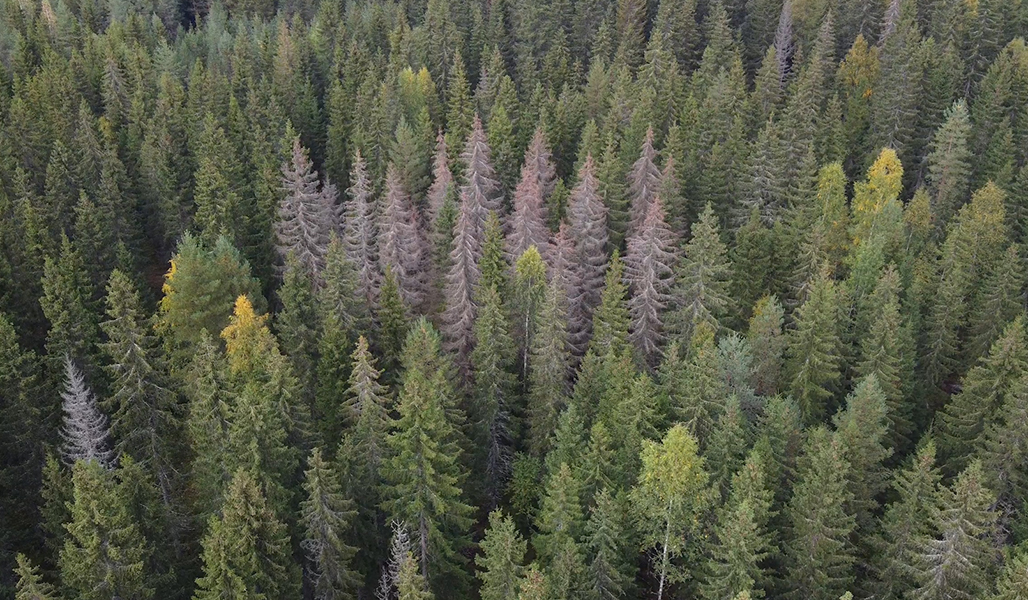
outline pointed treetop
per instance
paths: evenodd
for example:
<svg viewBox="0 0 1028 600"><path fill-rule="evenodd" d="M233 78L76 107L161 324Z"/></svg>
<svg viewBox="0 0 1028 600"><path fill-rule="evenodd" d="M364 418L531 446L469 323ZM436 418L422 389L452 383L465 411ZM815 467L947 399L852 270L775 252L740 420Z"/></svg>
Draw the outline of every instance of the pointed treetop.
<svg viewBox="0 0 1028 600"><path fill-rule="evenodd" d="M521 178L515 190L513 200L513 212L510 219L510 229L507 238L507 251L512 259L518 257L530 247L535 246L544 258L549 254L549 232L546 226L546 211L543 201L545 194L540 184L538 165L526 158L526 162L521 172Z"/></svg>
<svg viewBox="0 0 1028 600"><path fill-rule="evenodd" d="M334 204L334 197L326 197L324 190L319 190L318 172L314 170L306 148L302 146L298 136L293 139L291 160L282 165L282 188L285 193L281 198L278 209L278 220L275 226L279 244L279 252L283 257L291 252L315 281L324 265L324 259L333 225L332 207L327 200ZM335 192L333 187L328 192Z"/></svg>
<svg viewBox="0 0 1028 600"><path fill-rule="evenodd" d="M65 372L66 378L65 391L61 393L62 407L65 414L61 435L64 442L61 451L64 461L70 465L78 461L96 462L106 469L110 469L113 465L116 457L110 447L107 417L98 408L94 396L87 386L83 374L69 357L65 357Z"/></svg>
<svg viewBox="0 0 1028 600"><path fill-rule="evenodd" d="M553 191L557 180L555 168L552 158L552 154L548 146L542 126L538 126L535 132L533 138L525 152L525 166L531 168L537 179L543 198L547 198Z"/></svg>
<svg viewBox="0 0 1028 600"><path fill-rule="evenodd" d="M449 167L446 140L440 128L436 138L436 147L433 162L433 181L429 188L427 195L429 218L433 223L445 201L450 188L453 184L453 176Z"/></svg>
<svg viewBox="0 0 1028 600"><path fill-rule="evenodd" d="M793 13L792 0L785 0L782 6L773 46L776 60L780 86L784 88L787 79L790 73L791 65L795 48L795 42L793 30Z"/></svg>
<svg viewBox="0 0 1028 600"><path fill-rule="evenodd" d="M640 227L646 216L650 203L660 190L661 174L656 164L656 151L653 146L654 140L654 133L652 127L648 127L639 157L628 174L629 188L628 192L631 200L631 216L630 231L634 231Z"/></svg>
<svg viewBox="0 0 1028 600"><path fill-rule="evenodd" d="M351 185L346 192L349 198L345 206L344 239L347 256L357 271L360 290L366 302L371 305L377 297L381 279L378 262L376 207L372 195L372 187L366 163L359 149L355 153L351 175Z"/></svg>
<svg viewBox="0 0 1028 600"><path fill-rule="evenodd" d="M673 268L675 261L675 237L665 220L662 200L658 194L651 202L645 219L638 231L629 238L626 259L626 278L632 290L629 306L631 314L631 339L646 358L652 361L657 358L663 335L663 313L670 303L670 289L673 282Z"/></svg>

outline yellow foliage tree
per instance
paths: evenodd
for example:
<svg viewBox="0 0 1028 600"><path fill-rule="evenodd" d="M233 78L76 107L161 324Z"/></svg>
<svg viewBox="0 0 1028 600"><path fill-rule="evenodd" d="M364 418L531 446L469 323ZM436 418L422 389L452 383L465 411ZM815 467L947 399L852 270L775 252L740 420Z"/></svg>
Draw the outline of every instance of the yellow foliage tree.
<svg viewBox="0 0 1028 600"><path fill-rule="evenodd" d="M852 232L854 247L874 236L883 236L887 248L893 242L899 243L902 235L902 218L903 208L898 196L902 188L903 167L895 150L885 147L867 173L866 181L856 183L852 205Z"/></svg>

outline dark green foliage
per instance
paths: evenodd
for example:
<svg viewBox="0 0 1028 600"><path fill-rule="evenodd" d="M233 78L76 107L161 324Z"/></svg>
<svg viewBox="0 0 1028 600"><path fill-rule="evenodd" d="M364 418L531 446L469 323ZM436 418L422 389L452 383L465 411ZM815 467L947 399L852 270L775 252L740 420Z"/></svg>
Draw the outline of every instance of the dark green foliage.
<svg viewBox="0 0 1028 600"><path fill-rule="evenodd" d="M510 517L505 517L497 510L489 514L489 527L480 546L482 554L476 557L475 563L481 570L477 575L483 584L480 593L483 600L515 600L523 566L526 543L516 529Z"/></svg>
<svg viewBox="0 0 1028 600"><path fill-rule="evenodd" d="M1019 317L1006 326L1002 336L993 344L988 354L965 376L960 392L954 395L938 416L939 441L940 449L947 460L947 466L951 473L958 472L981 443L985 428L996 421L1005 398L1014 391L1015 387L1028 369L1028 359L1023 318Z"/></svg>
<svg viewBox="0 0 1028 600"><path fill-rule="evenodd" d="M299 569L292 561L288 531L268 504L256 480L247 471L240 469L233 476L227 488L220 516L211 517L203 543L203 576L197 580L194 600L200 600L230 597L251 597L255 594L294 595L299 593L300 583Z"/></svg>
<svg viewBox="0 0 1028 600"><path fill-rule="evenodd" d="M345 544L344 540L354 516L353 501L342 494L337 474L322 456L320 448L316 448L310 456L303 486L308 497L301 503L301 522L304 528L304 534L300 545L309 561L307 576L318 597L327 600L340 600L353 597L353 590L361 578L352 569L350 563L358 549Z"/></svg>
<svg viewBox="0 0 1028 600"><path fill-rule="evenodd" d="M892 486L897 496L896 501L888 507L881 521L881 530L871 547L878 552L871 562L876 572L876 591L884 598L902 598L914 588L916 570L911 568L921 540L932 533L931 517L938 508L938 488L941 477L936 464L936 445L929 438L919 448L908 465L904 465L895 475Z"/></svg>
<svg viewBox="0 0 1028 600"><path fill-rule="evenodd" d="M444 365L448 358L441 355L439 334L423 319L414 324L404 345L403 362L406 368L399 393L397 408L399 419L387 440L391 456L382 466L385 483L383 507L392 518L412 524L416 533L415 545L418 550L422 573L440 596L450 596L442 592L457 593L453 586L461 580L460 571L463 558L460 552L469 523L472 507L464 502L462 490L466 475L460 462L460 422L456 422L453 406L454 390L449 380L450 372Z"/></svg>
<svg viewBox="0 0 1028 600"><path fill-rule="evenodd" d="M33 399L39 388L37 356L19 345L15 329L5 315L0 314L0 401L0 408L5 416L0 428L0 449L4 457L0 465L0 481L6 490L11 490L0 501L0 509L6 514L7 531L0 535L10 546L19 546L37 537L30 526L37 518L39 499L40 472L44 457L38 441L50 433L43 428L53 422L55 407L41 406Z"/></svg>
<svg viewBox="0 0 1028 600"><path fill-rule="evenodd" d="M823 273L813 282L806 302L798 308L795 317L797 326L788 335L786 353L786 370L790 392L799 403L806 423L819 422L823 416L831 412L832 400L841 377L842 347L840 335L842 313L839 287Z"/></svg>
<svg viewBox="0 0 1028 600"><path fill-rule="evenodd" d="M497 499L503 484L509 475L511 459L511 446L517 434L518 426L514 412L516 405L516 379L514 373L515 349L509 333L510 327L496 287L479 288L479 312L475 325L475 346L470 356L474 379L468 411L469 423L473 430L472 440L476 455L475 460L476 471L485 476L485 493Z"/></svg>
<svg viewBox="0 0 1028 600"><path fill-rule="evenodd" d="M1028 339L1024 330L1028 198L1028 0L353 0L75 0L4 0L0 10L0 598L303 598L613 600L622 598L960 600L1022 597L1028 525Z"/></svg>
<svg viewBox="0 0 1028 600"><path fill-rule="evenodd" d="M256 280L251 276L249 265L225 237L218 237L212 246L205 246L195 237L188 235L182 239L165 277L164 294L160 304L161 325L167 332L168 338L178 344L191 345L199 341L203 329L215 337L226 326L237 296L246 295L259 306L262 299Z"/></svg>
<svg viewBox="0 0 1028 600"><path fill-rule="evenodd" d="M725 384L719 373L717 349L714 340L714 331L712 326L705 322L700 322L694 329L687 359L681 374L681 384L669 398L671 410L676 419L685 424L702 443L707 441L719 417L727 395Z"/></svg>
<svg viewBox="0 0 1028 600"><path fill-rule="evenodd" d="M74 499L70 506L71 520L67 525L68 537L60 554L60 568L62 583L78 598L98 600L105 597L150 598L155 596L151 576L145 568L152 548L140 531L140 526L133 518L130 499L122 494L115 479L116 475L106 470L96 461L79 461L73 468Z"/></svg>
<svg viewBox="0 0 1028 600"><path fill-rule="evenodd" d="M691 239L686 243L678 271L678 284L672 293L676 309L669 317L669 328L678 334L679 340L683 342L691 338L694 325L700 322L710 323L716 331L719 326L719 319L726 314L731 302L728 292L732 271L725 246L720 237L719 226L712 206L709 202L697 221L691 227Z"/></svg>
<svg viewBox="0 0 1028 600"><path fill-rule="evenodd" d="M102 345L108 360L107 370L112 380L110 397L103 404L111 414L112 433L118 441L117 448L143 464L155 473L167 499L170 492L174 458L178 441L178 422L176 399L165 381L165 368L155 339L143 314L139 296L133 284L123 272L115 270L111 275L107 288L107 319L101 326L109 341Z"/></svg>
<svg viewBox="0 0 1028 600"><path fill-rule="evenodd" d="M314 375L317 359L317 342L320 336L320 327L313 294L313 285L310 275L300 264L294 254L290 253L287 257L282 286L277 291L282 307L276 316L275 329L284 353L289 357L295 373L304 386L304 398L309 402L313 396L316 382Z"/></svg>
<svg viewBox="0 0 1028 600"><path fill-rule="evenodd" d="M59 254L46 258L42 280L43 295L39 300L50 326L46 343L47 353L54 367L58 367L66 356L91 364L95 353L94 345L99 339L96 305L96 292L85 269L84 257L72 246L66 235L62 237Z"/></svg>
<svg viewBox="0 0 1028 600"><path fill-rule="evenodd" d="M391 399L386 388L378 382L380 374L369 351L366 339L362 336L358 340L354 350L345 403L337 413L339 420L349 425L343 436L336 456L347 458L340 461L340 478L344 497L354 500L357 515L353 522L353 540L364 552L357 556L365 570L383 548L383 525L380 513L382 468L390 453L386 438L394 421L389 411Z"/></svg>
<svg viewBox="0 0 1028 600"><path fill-rule="evenodd" d="M933 533L920 539L914 554L914 563L918 569L916 576L917 586L910 594L912 598L955 597L980 597L991 587L996 560L994 544L996 513L991 510L995 497L985 484L980 461L974 461L956 478L951 487L941 489L938 509L929 514Z"/></svg>
<svg viewBox="0 0 1028 600"><path fill-rule="evenodd" d="M55 600L57 596L53 586L43 580L38 568L24 555L19 553L16 557L17 565L16 573L18 577L16 600Z"/></svg>
<svg viewBox="0 0 1028 600"><path fill-rule="evenodd" d="M766 488L764 473L761 464L764 458L757 453L752 453L733 477L731 495L720 512L715 530L717 540L712 549L712 556L707 565L705 581L701 588L702 596L711 600L732 598L749 590L751 597L763 597L768 574L762 564L773 551L771 535L767 528L772 493Z"/></svg>
<svg viewBox="0 0 1028 600"><path fill-rule="evenodd" d="M533 339L529 359L530 369L526 417L527 433L526 437L529 451L538 458L542 457L549 448L550 436L556 428L557 418L567 396L570 355L567 345L565 299L560 288L552 282L548 287L539 315L538 329Z"/></svg>
<svg viewBox="0 0 1028 600"><path fill-rule="evenodd" d="M536 527L539 532L534 538L534 547L543 565L550 565L558 560L561 554L566 551L564 545L568 543L575 544L582 533L585 523L580 501L580 484L576 479L568 463L562 463L557 470L550 475L542 498L540 511L536 521Z"/></svg>
<svg viewBox="0 0 1028 600"><path fill-rule="evenodd" d="M609 261L605 277L603 290L600 296L600 303L593 314L593 333L589 347L590 351L602 356L611 352L619 353L627 346L630 320L626 302L628 291L624 279L624 265L619 253L616 249Z"/></svg>
<svg viewBox="0 0 1028 600"><path fill-rule="evenodd" d="M835 600L847 590L853 580L854 552L849 540L855 526L854 515L847 510L853 499L847 483L850 470L843 445L823 428L815 428L808 435L803 460L800 464L795 491L787 510L792 524L785 546L786 580L790 597Z"/></svg>

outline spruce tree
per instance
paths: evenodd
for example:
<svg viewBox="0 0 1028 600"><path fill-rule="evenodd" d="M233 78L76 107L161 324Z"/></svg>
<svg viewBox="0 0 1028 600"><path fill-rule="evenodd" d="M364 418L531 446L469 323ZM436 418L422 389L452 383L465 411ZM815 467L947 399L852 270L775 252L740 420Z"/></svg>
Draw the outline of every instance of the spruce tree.
<svg viewBox="0 0 1028 600"><path fill-rule="evenodd" d="M816 428L809 432L794 494L787 509L791 527L785 546L786 575L784 580L790 597L835 600L852 584L854 558L849 539L855 527L854 516L846 511L853 498L847 485L849 469L843 445L823 428Z"/></svg>
<svg viewBox="0 0 1028 600"><path fill-rule="evenodd" d="M337 473L322 456L320 448L314 448L309 459L303 485L307 497L301 504L300 520L305 530L300 544L308 561L306 575L316 597L322 600L340 600L354 597L353 592L361 578L350 566L357 549L346 544L344 540L350 529L350 523L355 514L352 500L342 494Z"/></svg>
<svg viewBox="0 0 1028 600"><path fill-rule="evenodd" d="M114 597L147 599L154 597L151 576L145 568L152 550L132 517L132 508L117 487L114 474L96 460L80 460L73 466L74 498L70 507L72 520L66 525L69 535L60 554L59 563L62 582L75 597L91 600Z"/></svg>
<svg viewBox="0 0 1028 600"><path fill-rule="evenodd" d="M316 382L315 377L315 366L318 359L318 340L322 334L315 303L315 289L311 276L298 261L295 254L291 252L287 255L282 284L278 291L278 296L282 306L275 316L274 326L283 350L288 357L303 385L303 399L309 402L314 398Z"/></svg>
<svg viewBox="0 0 1028 600"><path fill-rule="evenodd" d="M1028 392L1027 381L1023 378L1015 384L1014 389L1005 395L1004 402L997 418L987 426L978 450L987 478L988 485L996 492L998 504L1003 510L1006 519L1013 522L1008 526L1020 536L1025 523L1018 515L1024 493L1026 478L1025 460L1026 450L1025 412L1028 407Z"/></svg>
<svg viewBox="0 0 1028 600"><path fill-rule="evenodd" d="M700 322L708 322L716 330L720 325L719 319L725 315L731 303L728 293L728 285L731 278L732 268L727 256L727 250L720 238L719 227L712 205L708 203L697 221L691 225L691 238L685 245L679 265L678 280L672 292L674 311L669 317L669 326L681 344L691 338L695 325Z"/></svg>
<svg viewBox="0 0 1028 600"><path fill-rule="evenodd" d="M900 281L898 273L891 264L883 273L870 300L870 305L875 307L876 315L869 329L860 341L860 360L856 366L856 373L863 378L874 374L885 396L888 407L888 417L890 424L888 441L896 451L906 446L911 430L911 414L905 400L904 375L910 375L905 372L905 351L903 335L907 330L900 313L899 292Z"/></svg>
<svg viewBox="0 0 1028 600"><path fill-rule="evenodd" d="M317 384L314 396L314 420L319 423L323 442L329 447L334 447L338 442L343 424L338 410L339 400L345 393L349 371L349 359L359 333L368 330L371 324L369 307L360 300L356 270L346 255L344 244L339 237L333 236L329 243L322 287L316 291L314 299L316 317L314 321L320 324L321 334L314 349L317 359L314 369L314 377Z"/></svg>
<svg viewBox="0 0 1028 600"><path fill-rule="evenodd" d="M628 291L624 276L624 265L616 249L611 257L605 277L599 305L593 313L593 335L589 345L589 350L600 356L605 356L609 353L620 353L628 344L630 318L627 302Z"/></svg>
<svg viewBox="0 0 1028 600"><path fill-rule="evenodd" d="M495 176L500 191L508 192L514 188L518 175L518 158L520 154L519 139L517 128L518 115L509 113L505 103L496 103L488 118L488 126L487 139L491 152L491 157L495 166Z"/></svg>
<svg viewBox="0 0 1028 600"><path fill-rule="evenodd" d="M480 118L476 115L461 158L464 168L464 184L459 188L462 205L467 204L467 208L470 212L470 222L472 235L479 245L483 243L485 227L489 213L498 211L501 205L500 189L490 157L490 150Z"/></svg>
<svg viewBox="0 0 1028 600"><path fill-rule="evenodd" d="M1028 358L1023 317L1018 317L1006 326L1002 336L994 343L987 356L980 360L964 377L961 391L952 396L937 418L940 451L946 458L947 469L954 473L959 472L968 462L976 448L980 447L985 429L997 420L1005 398L1013 392L1017 383L1028 370Z"/></svg>
<svg viewBox="0 0 1028 600"><path fill-rule="evenodd" d="M983 283L980 299L980 309L972 312L969 316L968 328L970 333L966 353L970 356L983 356L1002 333L1004 327L1021 312L1025 277L1025 266L1021 254L1020 246L1011 243L1003 253Z"/></svg>
<svg viewBox="0 0 1028 600"><path fill-rule="evenodd" d="M546 226L547 217L543 191L537 171L538 165L527 162L521 172L521 178L513 194L513 206L507 239L508 256L519 257L533 245L545 259L549 252L549 232Z"/></svg>
<svg viewBox="0 0 1028 600"><path fill-rule="evenodd" d="M221 334L226 350L227 382L234 395L229 414L227 468L231 474L242 468L259 483L274 511L284 512L289 505L292 493L287 485L299 463L298 449L305 443L309 433L309 406L292 400L297 392L297 384L287 359L281 354L276 340L266 325L267 315L258 315L246 296L239 296L230 321Z"/></svg>
<svg viewBox="0 0 1028 600"><path fill-rule="evenodd" d="M410 326L409 307L404 303L397 279L390 267L386 267L384 274L376 308L373 315L374 324L378 330L374 332L373 340L375 349L381 354L382 368L390 383L395 382L399 375L398 369L403 342Z"/></svg>
<svg viewBox="0 0 1028 600"><path fill-rule="evenodd" d="M928 312L923 330L922 369L926 381L933 385L940 385L953 374L969 367L975 356L961 356L961 330L974 305L975 293L1007 244L1004 204L1005 192L990 182L974 193L970 202L962 207L948 225L946 239L941 248L934 298L926 299Z"/></svg>
<svg viewBox="0 0 1028 600"><path fill-rule="evenodd" d="M389 456L387 437L393 421L389 411L390 403L389 389L377 382L381 374L377 369L366 340L362 335L358 340L352 356L352 365L342 418L350 425L345 432L336 455L341 458L340 476L343 496L352 499L356 505L357 515L353 522L354 545L365 551L357 556L363 566L373 565L381 547L383 523L378 509L381 499L381 475L384 463Z"/></svg>
<svg viewBox="0 0 1028 600"><path fill-rule="evenodd" d="M750 437L749 427L737 396L733 394L726 398L719 416L707 439L704 457L710 467L712 486L722 498L727 491L732 477L743 465L749 445Z"/></svg>
<svg viewBox="0 0 1028 600"><path fill-rule="evenodd" d="M619 471L619 466L616 462L615 451L615 444L610 432L604 421L598 420L593 424L588 437L588 445L581 454L580 463L576 470L576 475L582 486L581 498L585 506L592 506L596 495L603 490L613 490L617 488L620 481L624 479Z"/></svg>
<svg viewBox="0 0 1028 600"><path fill-rule="evenodd" d="M24 554L18 553L16 557L17 568L15 572L18 577L15 600L56 600L57 596L54 587L43 580L38 568Z"/></svg>
<svg viewBox="0 0 1028 600"><path fill-rule="evenodd" d="M474 446L478 455L475 461L485 476L484 482L486 493L495 501L499 496L503 484L510 473L513 443L518 429L516 419L516 378L514 372L516 353L509 331L510 327L498 291L491 286L479 290L480 311L474 325L475 346L470 355L473 379L468 417L474 430Z"/></svg>
<svg viewBox="0 0 1028 600"><path fill-rule="evenodd" d="M550 474L541 502L541 508L536 520L537 533L533 538L533 545L543 565L548 567L559 558L565 543L577 544L585 523L580 500L580 484L568 463L562 463L556 471Z"/></svg>
<svg viewBox="0 0 1028 600"><path fill-rule="evenodd" d="M241 245L244 233L237 228L243 222L242 215L243 176L240 158L232 148L224 129L213 114L208 112L203 119L203 131L198 143L197 168L195 175L194 201L197 207L194 221L204 242L211 245L220 236L227 236L234 244Z"/></svg>
<svg viewBox="0 0 1028 600"><path fill-rule="evenodd" d="M540 310L538 330L530 347L528 396L526 414L527 433L526 438L529 452L540 459L547 454L551 436L556 429L558 416L567 396L569 388L568 375L570 371L570 355L567 343L565 297L555 278L548 286L546 296Z"/></svg>
<svg viewBox="0 0 1028 600"><path fill-rule="evenodd" d="M971 129L970 119L966 104L962 99L957 101L947 110L946 120L935 133L931 152L928 156L928 178L933 197L932 209L940 223L946 223L965 201L970 181L969 175L971 154L968 146Z"/></svg>
<svg viewBox="0 0 1028 600"><path fill-rule="evenodd" d="M877 552L870 563L875 572L875 593L884 598L893 599L905 597L915 586L916 564L914 560L921 540L932 533L931 519L938 508L939 482L941 478L936 462L936 448L933 440L929 439L922 443L909 462L894 475L892 486L897 498L886 510L881 520L881 529L870 545Z"/></svg>
<svg viewBox="0 0 1028 600"><path fill-rule="evenodd" d="M630 221L628 229L629 234L634 233L641 227L650 210L650 204L659 192L661 180L661 174L655 163L656 152L653 146L654 142L654 133L652 127L646 130L646 135L641 148L639 157L633 164L627 175L628 184L628 193L630 200Z"/></svg>
<svg viewBox="0 0 1028 600"><path fill-rule="evenodd" d="M118 269L111 274L107 289L107 320L101 325L109 341L101 346L110 361L106 369L113 380L110 398L103 403L112 414L111 427L119 451L128 454L151 469L156 475L166 498L169 492L175 439L177 432L176 398L164 381L164 366L157 351L157 343L145 322L138 293L129 278Z"/></svg>
<svg viewBox="0 0 1028 600"><path fill-rule="evenodd" d="M873 516L878 507L877 497L887 488L888 474L884 462L893 454L893 448L887 445L889 429L887 402L876 376L870 375L858 381L855 388L847 398L845 409L837 414L834 420L836 427L835 433L849 466L848 474L851 499L848 510L854 517L861 534L865 534L871 527Z"/></svg>
<svg viewBox="0 0 1028 600"><path fill-rule="evenodd" d="M117 457L111 447L107 418L97 407L96 401L85 381L85 376L67 356L64 364L66 381L64 392L61 393L62 409L65 414L61 431L62 444L61 455L65 463L72 465L80 461L96 463L105 469L111 469Z"/></svg>
<svg viewBox="0 0 1028 600"><path fill-rule="evenodd" d="M627 254L625 258L626 270L625 278L631 288L632 294L629 304L631 319L631 339L641 354L652 364L659 355L663 334L663 313L670 303L670 289L673 282L672 268L675 261L675 241L674 234L665 221L662 198L656 195L650 202L647 214L634 235L629 238Z"/></svg>
<svg viewBox="0 0 1028 600"><path fill-rule="evenodd" d="M762 297L754 307L747 333L747 339L754 359L752 373L752 384L757 393L763 395L772 395L779 391L783 377L783 361L786 339L783 333L784 311L776 296Z"/></svg>
<svg viewBox="0 0 1028 600"><path fill-rule="evenodd" d="M482 583L480 595L483 600L516 600L522 572L526 543L518 532L511 517L503 515L501 511L495 510L489 514L489 527L486 531L484 539L480 543L481 554L476 556L475 563L481 570L476 575Z"/></svg>
<svg viewBox="0 0 1028 600"><path fill-rule="evenodd" d="M733 266L730 289L739 319L750 317L755 304L767 293L779 285L780 273L779 257L781 251L775 248L777 234L782 229L769 227L761 220L759 212L755 208L750 211L748 220L735 231L735 243L730 252L730 258Z"/></svg>
<svg viewBox="0 0 1028 600"><path fill-rule="evenodd" d="M430 220L430 224L434 224L439 216L444 203L454 184L454 180L448 164L447 145L441 129L437 136L432 171L432 183L427 192L427 209Z"/></svg>
<svg viewBox="0 0 1028 600"><path fill-rule="evenodd" d="M949 488L941 488L939 507L929 515L933 533L920 539L914 552L917 586L910 592L909 597L919 599L946 597L981 597L987 594L992 585L996 553L994 542L997 514L991 509L996 497L985 485L981 462L976 460L970 463Z"/></svg>
<svg viewBox="0 0 1028 600"><path fill-rule="evenodd" d="M334 227L335 199L319 189L318 174L313 168L308 150L300 144L300 140L297 136L292 142L292 156L290 162L282 166L282 185L284 193L278 207L278 220L275 227L280 253L284 258L290 252L311 277L317 281L324 266L324 261L330 234Z"/></svg>
<svg viewBox="0 0 1028 600"><path fill-rule="evenodd" d="M550 597L548 586L545 578L538 568L537 564L533 563L528 568L520 583L517 598L519 600L545 600Z"/></svg>
<svg viewBox="0 0 1028 600"><path fill-rule="evenodd" d="M737 399L743 414L749 421L753 422L763 409L763 401L758 397L751 383L751 377L753 370L753 359L748 340L737 332L731 332L718 342L719 371L726 386L727 392L730 396L734 395Z"/></svg>
<svg viewBox="0 0 1028 600"><path fill-rule="evenodd" d="M396 596L398 600L432 600L434 596L429 589L425 577L419 568L418 561L408 549L399 562L395 577Z"/></svg>
<svg viewBox="0 0 1028 600"><path fill-rule="evenodd" d="M842 316L838 288L835 282L824 272L813 282L807 301L797 309L796 326L787 336L786 359L786 375L792 395L800 403L806 423L818 422L825 414L830 412L835 389L841 378L842 344L840 337L840 320Z"/></svg>
<svg viewBox="0 0 1028 600"><path fill-rule="evenodd" d="M525 165L531 168L538 182L544 200L552 194L557 183L556 169L553 163L553 156L542 128L537 127L525 152Z"/></svg>
<svg viewBox="0 0 1028 600"><path fill-rule="evenodd" d="M189 382L184 391L187 399L185 431L193 459L190 466L189 481L196 494L193 506L201 521L216 511L220 504L225 486L231 476L231 472L227 470L228 450L227 438L230 414L230 396L225 379L227 375L223 357L214 339L204 332L185 371Z"/></svg>
<svg viewBox="0 0 1028 600"><path fill-rule="evenodd" d="M49 324L46 340L46 349L54 370L67 355L84 362L88 372L93 368L94 345L99 338L96 308L94 304L95 291L85 269L84 259L72 245L66 236L62 235L60 250L56 256L48 256L45 261L41 283L43 294L39 302Z"/></svg>
<svg viewBox="0 0 1028 600"><path fill-rule="evenodd" d="M492 287L499 291L509 291L510 264L509 266L504 248L503 228L497 213L492 211L487 218L484 231L481 256L479 262L479 267L481 274L479 281L479 287L485 288Z"/></svg>
<svg viewBox="0 0 1028 600"><path fill-rule="evenodd" d="M369 177L367 164L358 149L354 156L350 178L350 187L345 191L349 199L345 204L345 211L343 223L343 236L347 256L356 271L360 291L367 305L374 305L380 285L380 277L377 240L378 236L376 207L372 197L372 184Z"/></svg>
<svg viewBox="0 0 1028 600"><path fill-rule="evenodd" d="M580 545L568 537L562 537L559 542L559 546L553 559L543 570L549 592L554 598L565 598L569 600L584 600L586 585L585 581L586 573L586 567Z"/></svg>
<svg viewBox="0 0 1028 600"><path fill-rule="evenodd" d="M396 165L399 171L398 176L401 185L417 203L421 201L429 184L429 160L431 152L431 125L428 121L427 106L425 112L410 119L406 115L401 115L395 130L394 138L389 151L390 162Z"/></svg>
<svg viewBox="0 0 1028 600"><path fill-rule="evenodd" d="M707 567L710 573L703 588L703 597L713 600L735 598L738 594L749 592L751 597L763 597L763 590L759 587L765 576L760 563L767 556L769 547L768 541L749 499L745 499L725 512L718 524L718 545L715 546L714 555Z"/></svg>
<svg viewBox="0 0 1028 600"><path fill-rule="evenodd" d="M455 421L450 409L454 394L447 369L440 366L439 336L425 320L421 319L412 328L405 343L403 360L405 367L397 407L399 418L387 440L391 455L383 464L383 475L386 482L382 507L392 518L409 523L413 529L422 575L441 596L444 588L455 594L461 586L460 569L463 559L460 553L472 509L463 499L462 488L465 478L460 459L461 453L457 428L462 424Z"/></svg>
<svg viewBox="0 0 1028 600"><path fill-rule="evenodd" d="M1026 574L1028 570L1028 557L1023 549L1018 549L1012 556L1008 558L996 586L997 590L995 594L991 596L991 600L1020 600L1028 595L1028 578Z"/></svg>
<svg viewBox="0 0 1028 600"><path fill-rule="evenodd" d="M472 127L472 121L476 115L474 113L474 105L462 55L459 50L453 55L452 65L446 65L449 69L445 76L440 79L441 84L445 82L446 88L445 100L446 104L446 122L447 126L446 141L447 146L451 148L457 148L465 142ZM445 61L446 57L440 57Z"/></svg>
<svg viewBox="0 0 1028 600"><path fill-rule="evenodd" d="M227 597L294 596L300 594L300 574L291 556L288 530L268 504L257 481L249 472L241 468L233 476L226 490L220 515L211 517L202 543L203 576L197 579L193 600L210 600Z"/></svg>
<svg viewBox="0 0 1028 600"><path fill-rule="evenodd" d="M634 588L635 565L630 560L633 547L631 536L631 528L622 502L614 496L612 491L603 489L594 497L594 504L585 527L584 542L588 552L589 560L587 573L589 597L598 600L611 600L624 597Z"/></svg>
<svg viewBox="0 0 1028 600"><path fill-rule="evenodd" d="M719 543L712 548L712 555L707 564L705 580L700 589L703 598L732 598L747 591L754 597L762 597L768 582L768 574L764 565L766 560L774 554L775 531L769 530L768 523L774 493L769 489L765 469L767 459L758 448L748 454L745 462L732 477L731 492L727 502L719 512L715 533Z"/></svg>
<svg viewBox="0 0 1028 600"><path fill-rule="evenodd" d="M608 241L606 219L607 209L600 200L594 162L588 157L578 174L578 182L571 193L568 206L569 228L568 233L574 249L571 260L572 285L565 291L569 299L569 317L568 321L569 343L578 356L584 354L591 336L592 314L599 304L607 261L606 248Z"/></svg>
<svg viewBox="0 0 1028 600"><path fill-rule="evenodd" d="M402 298L407 306L419 306L423 299L427 283L424 279L424 267L426 244L422 238L422 231L408 191L400 178L400 172L395 164L390 163L386 173L386 194L378 228L379 259L381 271L391 270L397 281Z"/></svg>
<svg viewBox="0 0 1028 600"><path fill-rule="evenodd" d="M0 409L5 416L0 428L0 483L8 492L0 502L0 509L6 516L6 531L2 537L9 546L18 546L31 541L38 542L40 467L44 464L45 456L39 441L50 437L54 420L55 403L39 406L35 396L43 391L38 371L39 364L35 353L20 346L15 328L4 314L0 313L0 403Z"/></svg>
<svg viewBox="0 0 1028 600"><path fill-rule="evenodd" d="M481 276L479 263L482 253L480 233L476 233L475 210L471 197L462 193L460 212L454 227L452 248L450 252L450 267L445 279L444 292L446 307L443 317L445 325L444 329L450 349L457 351L460 364L466 367L466 362L473 345L473 326L477 308L474 302L474 291Z"/></svg>
<svg viewBox="0 0 1028 600"><path fill-rule="evenodd" d="M724 382L720 376L717 349L714 339L713 327L704 321L694 328L687 357L681 375L681 386L669 398L670 407L674 416L700 441L701 445L705 443L721 413L727 393Z"/></svg>

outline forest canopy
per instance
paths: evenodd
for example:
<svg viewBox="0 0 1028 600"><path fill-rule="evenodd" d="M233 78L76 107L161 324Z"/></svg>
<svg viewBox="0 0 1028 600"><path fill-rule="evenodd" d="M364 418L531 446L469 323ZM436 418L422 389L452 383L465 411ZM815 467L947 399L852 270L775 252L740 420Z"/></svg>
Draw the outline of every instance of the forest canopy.
<svg viewBox="0 0 1028 600"><path fill-rule="evenodd" d="M23 600L473 600L1028 599L1028 264L1028 0L0 0L0 599Z"/></svg>

